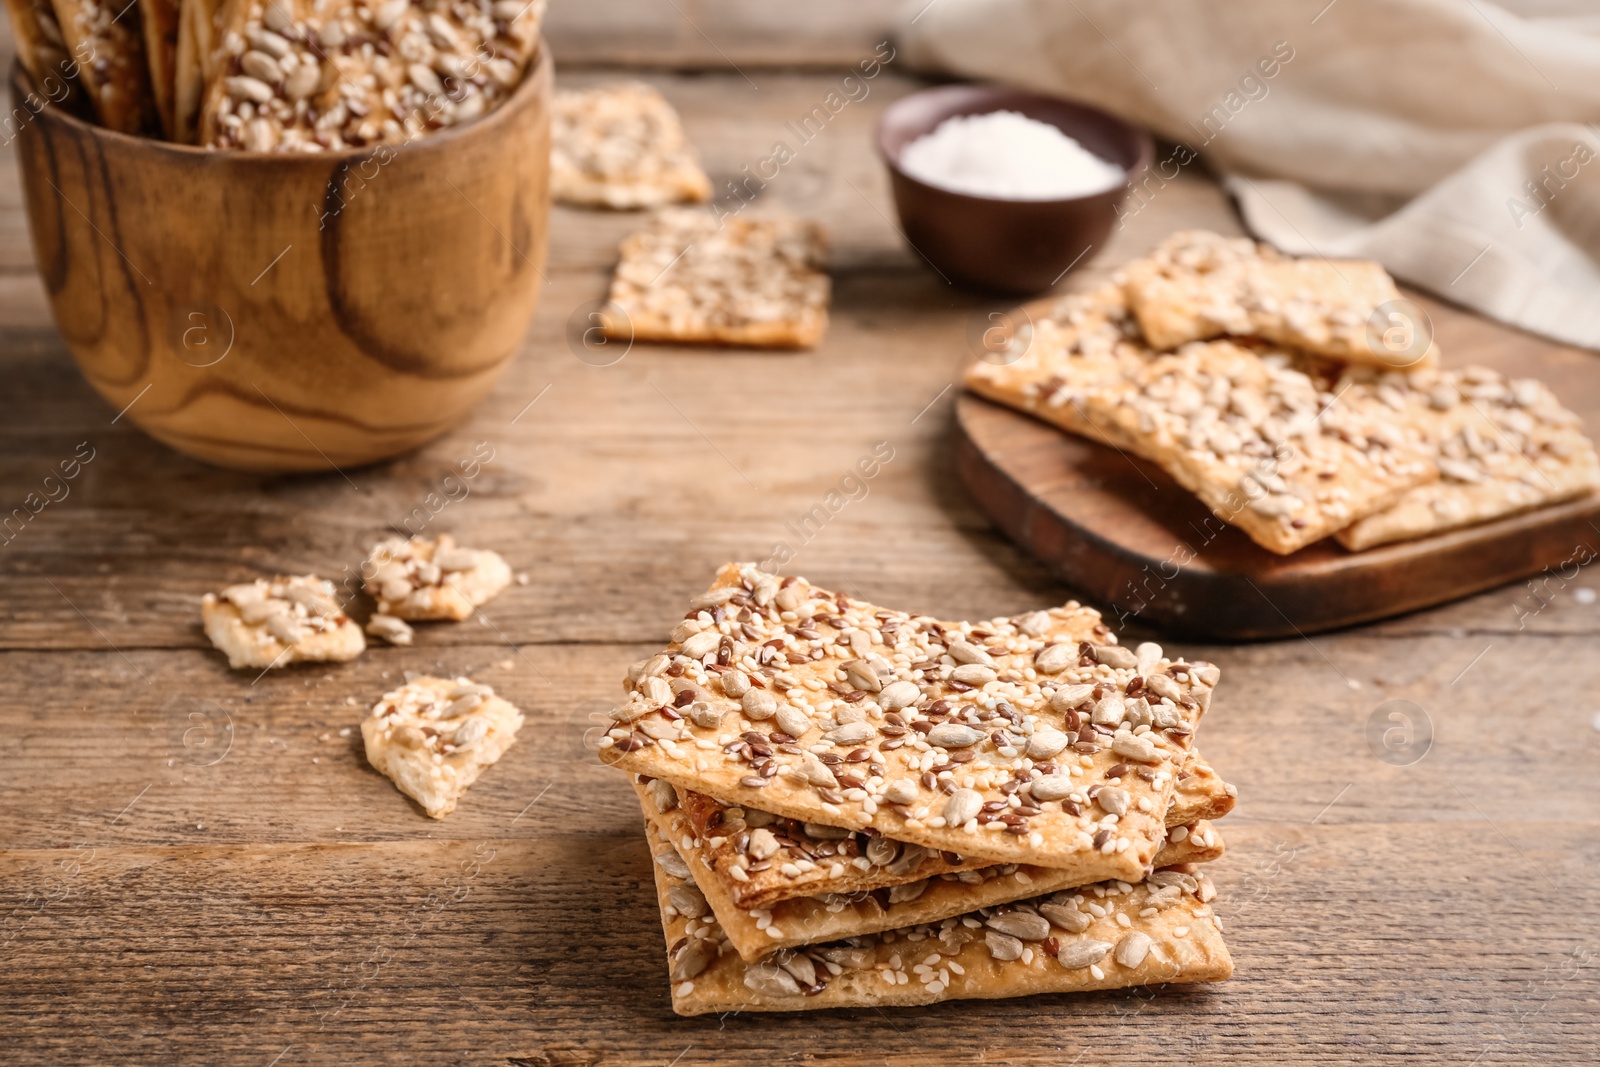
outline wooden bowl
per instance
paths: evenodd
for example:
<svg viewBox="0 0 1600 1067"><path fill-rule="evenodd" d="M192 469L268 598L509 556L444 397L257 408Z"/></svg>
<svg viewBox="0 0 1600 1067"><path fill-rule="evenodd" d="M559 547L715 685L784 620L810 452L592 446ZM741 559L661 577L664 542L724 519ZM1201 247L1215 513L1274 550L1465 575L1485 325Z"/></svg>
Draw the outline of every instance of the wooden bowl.
<svg viewBox="0 0 1600 1067"><path fill-rule="evenodd" d="M209 150L118 134L47 106L30 117L16 141L35 256L58 326L83 374L114 409L172 448L223 466L273 472L323 470L367 463L408 451L453 426L486 394L521 343L536 305L546 250L552 61L542 43L537 60L508 101L483 119L406 144L318 154L271 154ZM11 78L13 106L20 110L33 87L15 63Z"/></svg>
<svg viewBox="0 0 1600 1067"><path fill-rule="evenodd" d="M1105 112L1048 96L1004 87L962 84L926 89L900 98L883 111L877 131L877 146L890 172L893 193L903 232L913 248L945 277L979 288L1009 294L1033 294L1053 286L1070 269L1084 265L1105 242L1127 190L1126 183L1094 195L1053 200L1014 200L963 194L931 185L903 173L898 162L904 147L952 117L1010 110L1057 127L1095 155L1118 165L1130 176L1150 163L1154 149L1149 134Z"/></svg>

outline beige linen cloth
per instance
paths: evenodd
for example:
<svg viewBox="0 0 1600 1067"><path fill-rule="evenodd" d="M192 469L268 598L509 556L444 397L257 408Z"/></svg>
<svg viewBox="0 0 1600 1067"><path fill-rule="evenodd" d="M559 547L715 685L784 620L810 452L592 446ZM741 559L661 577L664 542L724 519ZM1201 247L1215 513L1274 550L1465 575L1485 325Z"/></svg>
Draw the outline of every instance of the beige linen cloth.
<svg viewBox="0 0 1600 1067"><path fill-rule="evenodd" d="M1222 173L1250 231L1289 253L1376 259L1400 279L1506 322L1566 342L1600 349L1600 126L1600 0L1114 0L910 0L901 17L902 54L909 65L1024 86L1100 106L1197 151ZM1159 196L1159 181L1144 183L1144 196ZM1162 153L1170 177L1181 161Z"/></svg>

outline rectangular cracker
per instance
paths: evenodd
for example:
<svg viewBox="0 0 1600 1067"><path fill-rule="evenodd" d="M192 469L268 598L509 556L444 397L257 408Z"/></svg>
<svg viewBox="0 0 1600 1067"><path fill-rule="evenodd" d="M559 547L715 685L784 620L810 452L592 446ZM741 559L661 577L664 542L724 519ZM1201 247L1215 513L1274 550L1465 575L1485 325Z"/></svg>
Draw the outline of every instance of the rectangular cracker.
<svg viewBox="0 0 1600 1067"><path fill-rule="evenodd" d="M884 609L746 564L728 564L672 635L671 647L630 670L629 694L599 746L602 761L722 800L802 820L855 829L869 826L884 836L963 856L1070 869L1082 884L1109 877L1137 880L1148 867L1163 836L1174 780L1220 673L1211 664L1168 661L1154 644L1124 650L1094 611L1077 604L983 623L948 623ZM1112 767L1120 767L1121 785L1106 788Z"/></svg>
<svg viewBox="0 0 1600 1067"><path fill-rule="evenodd" d="M467 788L512 745L524 719L519 709L494 693L493 689L464 677L453 679L421 676L384 695L360 725L367 759L374 768L392 780L398 789L418 802L429 816L440 820L452 812Z"/></svg>
<svg viewBox="0 0 1600 1067"><path fill-rule="evenodd" d="M1592 442L1582 432L1580 418L1564 407L1545 385L1531 379L1509 380L1489 368L1469 367L1460 370L1383 375L1376 379L1376 394L1400 416L1414 419L1425 428L1442 475L1438 481L1413 489L1391 507L1361 519L1336 534L1341 544L1352 551L1431 535L1585 496L1600 488L1600 464Z"/></svg>
<svg viewBox="0 0 1600 1067"><path fill-rule="evenodd" d="M665 940L673 1010L683 1016L730 1011L787 1011L830 1008L908 1006L958 999L994 999L1045 993L1110 989L1149 984L1226 980L1232 973L1232 963L1210 903L1216 893L1207 876L1180 869L1163 870L1141 883L1098 883L908 928L773 953L760 963L747 963L732 947L714 916L686 918L672 905L672 894L690 884L657 862L653 868ZM1041 906L1073 913L1073 931L1049 921L1045 939L1025 942L993 928L1039 925ZM653 854L672 847L648 824L646 832Z"/></svg>
<svg viewBox="0 0 1600 1067"><path fill-rule="evenodd" d="M703 915L709 907L736 951L753 963L777 950L917 925L991 906L1072 887L1071 877L1061 870L1014 864L978 866L932 872L890 888L821 894L782 900L761 908L739 904L729 892L740 884L714 867L711 844L696 831L691 819L682 808L659 809L647 786L635 783L642 810L662 839L672 843L705 900L705 909L686 889L674 897L674 907L686 915ZM1213 861L1223 856L1224 842L1208 821L1173 826L1156 857L1156 867Z"/></svg>
<svg viewBox="0 0 1600 1067"><path fill-rule="evenodd" d="M1128 301L1150 346L1167 351L1187 343L1226 336L1262 338L1339 361L1365 365L1423 367L1437 365L1437 348L1431 345L1414 355L1389 351L1369 337L1369 323L1383 306L1402 299L1392 279L1377 262L1334 261L1323 258L1288 258L1247 238L1227 238L1205 231L1182 231L1172 234L1148 256L1129 263L1121 270Z"/></svg>
<svg viewBox="0 0 1600 1067"><path fill-rule="evenodd" d="M658 213L647 228L624 239L606 308L600 313L605 336L615 339L802 349L817 344L826 328L830 281L822 271L827 247L823 229L814 222L793 219L732 217L719 220L709 212L693 209L670 209Z"/></svg>
<svg viewBox="0 0 1600 1067"><path fill-rule="evenodd" d="M155 123L154 103L143 46L137 0L51 0L67 51L79 59L77 74L100 124L121 133L136 134L148 131Z"/></svg>
<svg viewBox="0 0 1600 1067"><path fill-rule="evenodd" d="M231 0L225 7L211 60L204 63L205 95L200 114L199 141L207 146L262 151L320 151L406 141L479 118L510 98L536 48L544 3L492 5L486 14L477 4L427 0L381 0L368 6L349 0Z"/></svg>
<svg viewBox="0 0 1600 1067"><path fill-rule="evenodd" d="M741 909L764 908L791 898L865 893L931 877L992 866L988 859L966 857L848 829L788 819L750 807L730 807L705 794L677 789L662 779L649 784L654 803L680 812L694 836L701 841L707 869L726 885L728 895ZM1183 788L1165 814L1164 823L1168 829L1232 810L1229 788L1199 759L1192 755L1177 775Z"/></svg>
<svg viewBox="0 0 1600 1067"><path fill-rule="evenodd" d="M678 114L656 88L645 83L629 82L578 90L561 90L556 94L552 114L551 187L552 197L560 203L621 209L655 208L676 203L709 201L713 188L685 134Z"/></svg>
<svg viewBox="0 0 1600 1067"><path fill-rule="evenodd" d="M164 136L174 140L176 132L176 115L177 53L180 18L179 0L138 0L144 47L154 105Z"/></svg>

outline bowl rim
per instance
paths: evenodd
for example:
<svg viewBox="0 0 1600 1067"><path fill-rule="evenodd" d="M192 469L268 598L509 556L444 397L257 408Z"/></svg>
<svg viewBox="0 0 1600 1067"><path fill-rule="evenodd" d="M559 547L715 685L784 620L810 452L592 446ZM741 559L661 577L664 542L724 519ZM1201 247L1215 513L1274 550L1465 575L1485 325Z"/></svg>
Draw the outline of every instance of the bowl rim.
<svg viewBox="0 0 1600 1067"><path fill-rule="evenodd" d="M1127 180L1152 163L1154 158L1154 140L1149 131L1100 108L1063 97L1000 83L984 82L957 82L918 89L891 102L878 116L873 137L874 146L881 160L895 176L922 189L944 196L963 199L987 205L1013 205L1031 208L1079 204L1110 195L1119 196L1125 193ZM929 183L908 173L900 166L898 153L890 151L887 142L887 127L893 112L910 100L939 95L955 96L969 93L978 98L1006 95L1028 97L1097 118L1123 130L1132 138L1136 148L1134 161L1123 168L1125 184L1077 196L1047 199L1026 199L987 196L959 191ZM949 116L983 114L1002 109L992 107L954 112Z"/></svg>
<svg viewBox="0 0 1600 1067"><path fill-rule="evenodd" d="M540 83L553 74L553 59L548 43L541 33L534 59L504 103L479 119L401 142L381 142L363 146L313 152L263 152L240 149L217 149L117 131L80 117L50 102L38 111L27 108L22 98L29 94L45 100L18 56L13 58L9 80L16 105L28 110L33 121L58 123L79 135L157 154L167 153L174 159L287 166L317 163L358 161L385 149L415 155L432 147L444 146L461 137L495 129L512 109L528 106L530 99L543 95Z"/></svg>

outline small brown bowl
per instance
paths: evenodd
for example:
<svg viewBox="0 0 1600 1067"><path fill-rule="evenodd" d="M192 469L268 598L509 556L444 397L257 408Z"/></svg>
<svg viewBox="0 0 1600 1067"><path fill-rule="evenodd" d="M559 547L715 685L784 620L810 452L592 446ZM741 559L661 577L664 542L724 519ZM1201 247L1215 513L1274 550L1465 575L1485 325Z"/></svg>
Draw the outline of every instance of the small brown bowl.
<svg viewBox="0 0 1600 1067"><path fill-rule="evenodd" d="M1015 294L1037 293L1054 285L1068 270L1087 261L1092 250L1102 247L1116 220L1116 209L1126 194L1126 183L1098 194L1058 200L1015 200L968 195L936 187L904 174L898 163L904 147L951 117L1010 110L1057 127L1089 151L1133 174L1152 161L1152 138L1142 130L1099 110L1042 95L997 86L953 85L918 91L896 101L883 112L877 130L877 145L890 172L894 197L903 232L915 250L946 277L983 289Z"/></svg>
<svg viewBox="0 0 1600 1067"><path fill-rule="evenodd" d="M25 72L12 66L12 106L28 118L15 139L36 261L59 329L86 379L117 411L175 449L223 466L280 473L360 465L405 452L451 428L486 394L521 344L536 305L546 249L552 62L544 45L510 100L480 120L405 144L314 154L213 151L116 133L40 103Z"/></svg>

